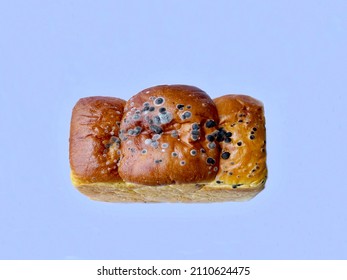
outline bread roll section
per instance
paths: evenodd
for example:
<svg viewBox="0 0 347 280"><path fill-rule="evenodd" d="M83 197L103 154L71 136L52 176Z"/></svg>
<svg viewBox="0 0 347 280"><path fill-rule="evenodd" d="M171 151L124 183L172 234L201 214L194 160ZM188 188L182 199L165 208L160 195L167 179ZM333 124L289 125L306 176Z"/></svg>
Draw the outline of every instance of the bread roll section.
<svg viewBox="0 0 347 280"><path fill-rule="evenodd" d="M263 104L254 98L243 95L227 95L212 100L205 92L198 88L184 85L164 85L145 89L126 101L110 97L96 97L82 98L73 109L70 133L70 161L72 182L78 190L94 200L110 202L200 202L245 201L253 197L263 189L267 178L265 140L265 122Z"/></svg>
<svg viewBox="0 0 347 280"><path fill-rule="evenodd" d="M219 129L226 132L226 135L231 136L225 141L221 141L220 144L221 149L219 171L216 177L216 183L230 185L234 188L239 188L243 186L255 186L264 184L267 176L266 159L266 152L265 147L266 143L265 134L265 122L263 104L259 101L251 97L243 95L226 95L221 97L214 99L218 112L220 120L219 125Z"/></svg>
<svg viewBox="0 0 347 280"><path fill-rule="evenodd" d="M119 171L122 178L127 182L152 186L158 186L172 184L203 183L212 181L218 172L219 156L219 149L216 144L212 145L206 139L206 135L211 133L216 128L205 124L211 122L218 123L218 114L215 104L207 94L197 87L179 86L160 86L145 90L131 98L126 104L120 132L122 144L121 148L123 157L119 166Z"/></svg>
<svg viewBox="0 0 347 280"><path fill-rule="evenodd" d="M119 133L125 102L124 100L111 97L87 97L79 100L73 110L70 129L70 144L69 148L70 158L70 164L72 175L72 180L74 185L88 184L98 182L123 182L118 173L118 163L121 157Z"/></svg>

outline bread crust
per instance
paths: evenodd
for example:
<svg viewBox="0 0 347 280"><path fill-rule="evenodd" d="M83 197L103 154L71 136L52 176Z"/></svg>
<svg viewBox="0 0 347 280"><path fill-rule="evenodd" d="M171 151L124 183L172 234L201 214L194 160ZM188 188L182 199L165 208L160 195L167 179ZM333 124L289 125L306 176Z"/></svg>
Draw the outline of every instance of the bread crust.
<svg viewBox="0 0 347 280"><path fill-rule="evenodd" d="M117 164L121 156L120 148L119 131L125 103L125 101L119 98L95 96L83 98L78 101L73 110L71 120L69 146L69 156L71 169L74 174L75 182L87 183L104 182L120 182L124 181L119 177Z"/></svg>
<svg viewBox="0 0 347 280"><path fill-rule="evenodd" d="M180 85L163 85L146 89L134 96L126 103L121 128L121 136L122 143L121 148L123 157L119 166L119 172L124 181L145 185L154 186L173 184L179 184L211 182L217 174L219 161L219 149L216 143L212 149L208 148L209 143L205 136L215 130L215 127L206 128L206 122L212 120L218 125L218 116L217 109L211 98L204 92L196 87Z"/></svg>
<svg viewBox="0 0 347 280"><path fill-rule="evenodd" d="M251 184L255 182L260 183L267 178L266 155L266 148L265 121L263 104L259 101L249 96L230 94L214 99L218 112L220 120L219 127L231 133L231 141L227 143L224 141L220 142L221 150L221 158L219 171L216 177L216 181L220 183L239 185L242 184Z"/></svg>
<svg viewBox="0 0 347 280"><path fill-rule="evenodd" d="M205 92L198 88L184 85L161 85L143 90L127 101L111 97L89 97L80 99L73 109L70 132L70 161L72 182L78 190L94 200L112 202L204 202L243 201L251 199L263 189L267 178L265 121L263 103L249 96L230 94L212 100Z"/></svg>

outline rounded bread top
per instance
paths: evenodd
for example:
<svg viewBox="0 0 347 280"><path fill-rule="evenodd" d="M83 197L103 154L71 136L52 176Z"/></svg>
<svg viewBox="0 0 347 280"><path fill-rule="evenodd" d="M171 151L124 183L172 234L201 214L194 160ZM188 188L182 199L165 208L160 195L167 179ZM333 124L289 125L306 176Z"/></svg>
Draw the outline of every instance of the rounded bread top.
<svg viewBox="0 0 347 280"><path fill-rule="evenodd" d="M207 140L206 136L215 131L219 121L216 106L210 97L203 91L197 87L182 85L162 85L145 89L129 99L125 106L120 132L122 156L119 166L119 175L126 181L146 185L159 185L207 182L212 181L218 172L219 156L219 144Z"/></svg>

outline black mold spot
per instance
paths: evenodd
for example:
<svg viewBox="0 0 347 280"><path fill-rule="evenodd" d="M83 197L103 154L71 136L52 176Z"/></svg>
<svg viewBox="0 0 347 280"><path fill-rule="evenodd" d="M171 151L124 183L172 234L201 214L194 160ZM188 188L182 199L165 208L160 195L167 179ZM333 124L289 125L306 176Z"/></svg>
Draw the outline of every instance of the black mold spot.
<svg viewBox="0 0 347 280"><path fill-rule="evenodd" d="M159 125L161 122L160 117L158 116L154 116L153 118L153 122L155 125Z"/></svg>
<svg viewBox="0 0 347 280"><path fill-rule="evenodd" d="M192 129L195 130L199 130L200 129L199 124L195 123L192 125Z"/></svg>
<svg viewBox="0 0 347 280"><path fill-rule="evenodd" d="M149 127L151 131L157 134L161 134L163 131L161 127L154 125L152 125Z"/></svg>
<svg viewBox="0 0 347 280"><path fill-rule="evenodd" d="M215 139L216 138L212 135L207 135L207 137L206 137L209 142L213 142Z"/></svg>
<svg viewBox="0 0 347 280"><path fill-rule="evenodd" d="M161 97L159 97L154 100L154 104L159 105L164 103L164 99Z"/></svg>
<svg viewBox="0 0 347 280"><path fill-rule="evenodd" d="M228 159L230 157L230 153L228 152L223 152L221 156L223 159Z"/></svg>
<svg viewBox="0 0 347 280"><path fill-rule="evenodd" d="M205 125L206 125L207 128L211 128L216 126L216 122L213 120L208 120Z"/></svg>
<svg viewBox="0 0 347 280"><path fill-rule="evenodd" d="M186 111L181 115L181 119L185 120L186 119L187 119L191 117L191 112L187 111Z"/></svg>

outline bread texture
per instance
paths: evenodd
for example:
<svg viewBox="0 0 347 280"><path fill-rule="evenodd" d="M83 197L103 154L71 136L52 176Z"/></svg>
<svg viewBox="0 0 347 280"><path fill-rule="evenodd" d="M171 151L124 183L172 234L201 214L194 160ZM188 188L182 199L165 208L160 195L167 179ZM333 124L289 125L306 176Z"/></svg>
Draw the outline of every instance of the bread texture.
<svg viewBox="0 0 347 280"><path fill-rule="evenodd" d="M251 199L264 188L267 176L266 157L265 121L263 104L254 98L243 95L226 95L212 100L207 93L196 87L184 85L162 85L146 89L133 96L126 102L121 99L110 97L89 97L80 99L73 109L70 130L70 155L71 177L74 186L81 192L94 200L109 202L206 202L243 201Z"/></svg>

